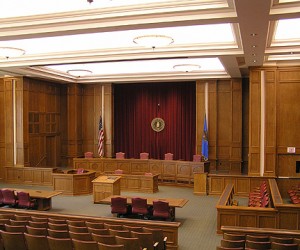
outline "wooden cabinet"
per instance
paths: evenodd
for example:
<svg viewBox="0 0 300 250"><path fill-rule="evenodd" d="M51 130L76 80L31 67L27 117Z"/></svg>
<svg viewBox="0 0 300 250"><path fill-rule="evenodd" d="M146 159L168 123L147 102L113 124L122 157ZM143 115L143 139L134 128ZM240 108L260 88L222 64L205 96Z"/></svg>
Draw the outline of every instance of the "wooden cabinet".
<svg viewBox="0 0 300 250"><path fill-rule="evenodd" d="M54 169L55 168L46 168L24 167L9 167L7 166L4 168L5 172L5 181L8 183L14 183L31 185L52 186L52 173Z"/></svg>

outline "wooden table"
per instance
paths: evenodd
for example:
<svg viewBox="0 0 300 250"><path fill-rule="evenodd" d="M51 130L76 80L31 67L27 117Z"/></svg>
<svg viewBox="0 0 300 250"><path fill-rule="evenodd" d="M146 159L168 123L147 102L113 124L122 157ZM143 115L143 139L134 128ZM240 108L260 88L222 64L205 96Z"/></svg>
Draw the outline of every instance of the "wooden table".
<svg viewBox="0 0 300 250"><path fill-rule="evenodd" d="M173 210L174 216L175 219L175 208L181 208L185 206L188 201L187 199L169 198L164 198L146 197L139 197L142 198L146 198L147 200L147 205L149 206L153 206L153 201L159 200L162 201L168 202L170 207ZM111 205L111 198L120 196L118 195L115 195L107 197L99 202L99 203ZM132 203L131 198L132 200L132 197L126 196L121 196L127 198L127 203L130 204Z"/></svg>
<svg viewBox="0 0 300 250"><path fill-rule="evenodd" d="M36 199L37 201L37 206L38 204L37 210L50 210L52 207L52 202L51 198L58 195L62 193L63 192L50 191L40 190L22 189L12 189L16 192L20 192L20 191L29 193L30 197Z"/></svg>

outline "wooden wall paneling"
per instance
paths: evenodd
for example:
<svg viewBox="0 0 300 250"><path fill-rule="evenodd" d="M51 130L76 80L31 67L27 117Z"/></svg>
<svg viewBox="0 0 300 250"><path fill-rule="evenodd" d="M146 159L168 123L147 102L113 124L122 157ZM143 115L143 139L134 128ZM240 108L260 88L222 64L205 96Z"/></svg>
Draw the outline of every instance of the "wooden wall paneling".
<svg viewBox="0 0 300 250"><path fill-rule="evenodd" d="M243 211L238 214L238 225L244 227L258 227L258 219L256 214L254 213L256 212L246 212Z"/></svg>
<svg viewBox="0 0 300 250"><path fill-rule="evenodd" d="M218 137L217 131L218 127L217 106L218 101L217 97L217 81L208 81L208 130L209 148L209 152L210 170L217 170L218 166L218 154L217 135Z"/></svg>
<svg viewBox="0 0 300 250"><path fill-rule="evenodd" d="M266 83L265 88L266 97L265 102L265 153L264 172L264 176L275 176L276 164L276 122L276 93L276 72L274 68L269 70L265 70Z"/></svg>
<svg viewBox="0 0 300 250"><path fill-rule="evenodd" d="M131 166L129 162L127 162L120 160L121 161L117 161L117 169L119 169L123 170L124 175L125 174L129 174L131 171ZM141 170L140 168L140 171L144 171L142 170L143 168L143 166ZM146 169L149 169L147 165Z"/></svg>
<svg viewBox="0 0 300 250"><path fill-rule="evenodd" d="M176 180L177 178L177 183L188 184L192 183L191 182L192 173L192 169L190 165L184 162L178 162L177 167L177 175Z"/></svg>
<svg viewBox="0 0 300 250"><path fill-rule="evenodd" d="M29 87L28 82L25 81L23 77L22 81L23 89L23 110L22 114L23 126L23 148L24 162L24 166L28 167L29 165L30 167L29 148L29 128L28 124L29 120L29 105L28 107L29 101Z"/></svg>
<svg viewBox="0 0 300 250"><path fill-rule="evenodd" d="M259 176L260 174L260 117L260 92L261 94L260 87L260 70L253 70L250 72L250 76L249 109L249 154L248 171L248 175L255 176Z"/></svg>
<svg viewBox="0 0 300 250"><path fill-rule="evenodd" d="M113 143L113 101L112 87L112 84L105 84L104 87L104 118L105 120L103 125L104 131L104 153L105 157L111 157L114 155L113 148L114 144Z"/></svg>
<svg viewBox="0 0 300 250"><path fill-rule="evenodd" d="M230 170L230 166L229 162L230 156L230 152L232 124L232 107L231 105L232 101L231 86L230 81L227 80L217 81L217 120L216 118L217 126L217 149L218 147L217 156L218 161L217 170Z"/></svg>
<svg viewBox="0 0 300 250"><path fill-rule="evenodd" d="M250 179L245 177L246 178L241 177L237 177L235 183L235 194L238 195L247 197L249 195L250 187Z"/></svg>
<svg viewBox="0 0 300 250"><path fill-rule="evenodd" d="M160 161L153 161L149 163L149 172L153 173L154 174L159 174L158 178L160 182L162 179L162 162Z"/></svg>
<svg viewBox="0 0 300 250"><path fill-rule="evenodd" d="M0 78L0 178L3 178L4 176L3 166L5 165L5 142L5 129L6 131L5 122L5 115L6 111L5 102L5 96L4 79L2 78Z"/></svg>
<svg viewBox="0 0 300 250"><path fill-rule="evenodd" d="M299 224L300 220L299 211L292 209L283 209L281 208L279 212L279 223L278 221L279 228L284 229L299 230Z"/></svg>
<svg viewBox="0 0 300 250"><path fill-rule="evenodd" d="M298 185L300 182L300 176L298 177L292 177L288 178L286 177L280 178L280 177L276 179L277 185L282 198L289 199L290 199L289 195L288 194L288 190L292 189L294 187L298 187Z"/></svg>
<svg viewBox="0 0 300 250"><path fill-rule="evenodd" d="M68 85L68 96L67 103L68 101L67 118L68 122L67 133L68 133L67 144L67 161L69 166L73 165L72 164L72 159L82 155L82 113L81 115L82 109L82 90L79 84Z"/></svg>
<svg viewBox="0 0 300 250"><path fill-rule="evenodd" d="M12 79L8 78L4 78L4 97L5 117L5 158L4 156L5 162L5 166L10 166L14 165L14 147L13 126L14 128L13 121L13 94L12 83Z"/></svg>
<svg viewBox="0 0 300 250"><path fill-rule="evenodd" d="M96 139L98 134L99 119L100 115L101 101L99 97L101 94L99 88L95 87L98 85L83 85L83 89L82 112L82 133L83 143L82 147L84 152L93 152L95 157L97 156L97 149L96 145L97 141Z"/></svg>
<svg viewBox="0 0 300 250"><path fill-rule="evenodd" d="M300 88L299 67L293 67L289 68L283 68L278 70L277 97L277 106L278 110L277 115L277 147L278 159L277 172L279 176L296 176L300 174L296 172L296 160L299 159L300 151L300 136L298 132L300 116L299 103L299 99L298 95ZM291 154L287 153L287 147L295 147L296 151L295 154ZM288 159L288 162L281 161L284 159Z"/></svg>
<svg viewBox="0 0 300 250"><path fill-rule="evenodd" d="M196 124L198 124L198 126L196 126L196 154L201 154L202 143L203 129L204 118L205 110L205 82L199 81L197 81L196 84Z"/></svg>
<svg viewBox="0 0 300 250"><path fill-rule="evenodd" d="M224 179L223 177L213 176L209 176L209 195L218 195L222 194L223 191L225 186L224 183Z"/></svg>
<svg viewBox="0 0 300 250"><path fill-rule="evenodd" d="M241 79L232 79L232 100L231 104L232 114L231 118L232 120L231 136L230 167L231 173L241 173L242 171L242 115L242 83Z"/></svg>
<svg viewBox="0 0 300 250"><path fill-rule="evenodd" d="M247 175L248 171L248 165L249 145L249 80L248 78L246 79L242 79L242 173Z"/></svg>

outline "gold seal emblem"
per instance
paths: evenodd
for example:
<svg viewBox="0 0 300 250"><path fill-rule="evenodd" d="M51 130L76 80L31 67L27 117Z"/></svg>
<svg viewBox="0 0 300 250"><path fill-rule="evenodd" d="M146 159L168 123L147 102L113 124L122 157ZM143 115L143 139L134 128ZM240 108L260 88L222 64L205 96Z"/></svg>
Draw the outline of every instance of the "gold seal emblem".
<svg viewBox="0 0 300 250"><path fill-rule="evenodd" d="M161 118L154 118L151 123L151 126L154 131L159 132L163 130L165 126L165 123L163 119Z"/></svg>

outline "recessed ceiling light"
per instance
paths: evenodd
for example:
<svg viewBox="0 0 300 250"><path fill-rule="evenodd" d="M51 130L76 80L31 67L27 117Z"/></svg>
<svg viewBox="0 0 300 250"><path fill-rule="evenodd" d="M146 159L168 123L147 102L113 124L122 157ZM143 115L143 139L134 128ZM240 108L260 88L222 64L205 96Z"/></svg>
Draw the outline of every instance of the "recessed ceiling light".
<svg viewBox="0 0 300 250"><path fill-rule="evenodd" d="M200 65L194 64L177 64L179 65L175 65L172 67L176 70L185 72L189 72L199 70L201 68Z"/></svg>
<svg viewBox="0 0 300 250"><path fill-rule="evenodd" d="M68 70L67 73L74 76L79 77L86 76L92 74L92 71L84 69L70 69L72 70Z"/></svg>
<svg viewBox="0 0 300 250"><path fill-rule="evenodd" d="M142 46L154 48L163 46L167 46L173 43L174 42L173 38L168 36L162 35L145 35L143 36L139 36L133 39L133 42L139 45L143 45Z"/></svg>

